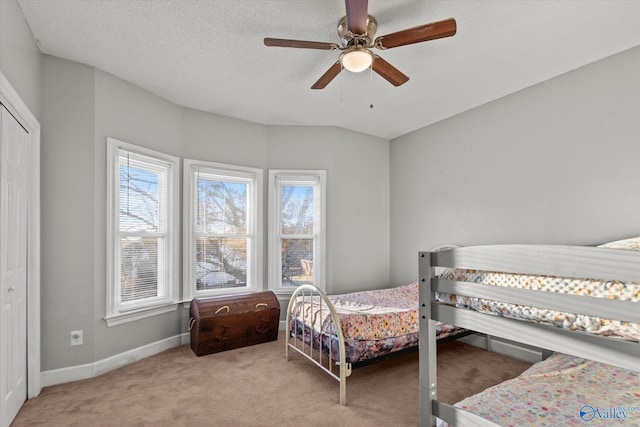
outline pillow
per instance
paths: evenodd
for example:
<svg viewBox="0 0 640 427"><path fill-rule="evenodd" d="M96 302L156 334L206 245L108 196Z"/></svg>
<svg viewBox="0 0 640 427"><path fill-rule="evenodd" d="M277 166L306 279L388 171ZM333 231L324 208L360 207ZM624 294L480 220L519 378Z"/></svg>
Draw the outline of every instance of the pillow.
<svg viewBox="0 0 640 427"><path fill-rule="evenodd" d="M611 242L600 245L599 247L607 248L620 249L640 251L640 235L639 237L635 237Z"/></svg>

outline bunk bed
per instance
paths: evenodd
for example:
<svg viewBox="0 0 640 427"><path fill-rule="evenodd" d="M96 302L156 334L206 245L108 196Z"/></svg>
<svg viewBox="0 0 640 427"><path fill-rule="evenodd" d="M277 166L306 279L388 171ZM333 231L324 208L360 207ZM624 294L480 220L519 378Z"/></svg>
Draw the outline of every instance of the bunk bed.
<svg viewBox="0 0 640 427"><path fill-rule="evenodd" d="M288 361L290 350L300 353L335 379L340 382L340 405L346 405L346 379L355 368L410 352L418 350L419 330L418 313L419 285L415 282L407 285L390 288L335 295L327 295L312 285L303 285L297 288L292 295L287 309L285 355ZM438 322L435 328L439 340L451 339L470 333L451 325Z"/></svg>
<svg viewBox="0 0 640 427"><path fill-rule="evenodd" d="M578 425L596 417L615 417L615 410L638 411L635 415L640 423L640 389L638 385L640 364L640 238L631 238L597 247L530 245L504 245L457 248L440 252L419 252L420 313L420 370L420 426L433 426L440 420L455 426L491 426L517 424L536 425L554 412L569 410L568 414L560 415L547 425ZM443 322L556 352L553 356L527 370L521 376L452 405L437 401L436 350L435 322ZM612 396L614 400L605 404L613 412L606 414L604 405L594 401L579 400L570 405L553 403L570 390L560 390L559 375L568 375L572 381L578 377L598 386ZM539 391L544 404L535 405L533 389ZM574 392L585 384L574 384L570 387ZM537 382L540 378L546 383L546 390Z"/></svg>

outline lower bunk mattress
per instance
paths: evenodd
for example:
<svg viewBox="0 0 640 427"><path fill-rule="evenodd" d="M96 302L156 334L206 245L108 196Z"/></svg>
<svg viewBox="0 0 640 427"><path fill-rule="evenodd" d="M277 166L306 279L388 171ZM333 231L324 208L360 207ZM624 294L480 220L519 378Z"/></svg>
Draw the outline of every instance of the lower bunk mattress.
<svg viewBox="0 0 640 427"><path fill-rule="evenodd" d="M506 381L456 403L455 406L480 416L501 426L521 426L525 425L546 427L594 425L640 425L640 372L633 371L560 353L554 353L551 357L535 364L516 378ZM444 427L449 425L439 420L438 426Z"/></svg>
<svg viewBox="0 0 640 427"><path fill-rule="evenodd" d="M419 291L418 282L393 288L327 296L338 314L345 343L345 356L348 363L357 363L417 348L419 339L418 309ZM319 298L298 298L292 309L290 326L292 335L328 355L335 360L339 360L339 342L337 336L337 326L331 321L330 310ZM452 325L437 323L438 338L444 338L457 335L465 331Z"/></svg>

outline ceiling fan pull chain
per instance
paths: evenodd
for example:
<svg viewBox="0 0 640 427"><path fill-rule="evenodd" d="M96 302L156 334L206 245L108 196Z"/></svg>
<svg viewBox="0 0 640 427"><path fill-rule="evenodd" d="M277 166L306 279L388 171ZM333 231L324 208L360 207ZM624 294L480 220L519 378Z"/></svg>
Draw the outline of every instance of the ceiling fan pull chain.
<svg viewBox="0 0 640 427"><path fill-rule="evenodd" d="M340 105L342 108L343 104L343 73L340 73L340 78L339 76L340 82ZM341 65L341 71L343 68L341 63Z"/></svg>
<svg viewBox="0 0 640 427"><path fill-rule="evenodd" d="M374 107L373 96L374 98L373 83L373 69L374 68L370 67L370 82L369 87L370 85L369 93L371 101L369 107L371 109L375 108Z"/></svg>

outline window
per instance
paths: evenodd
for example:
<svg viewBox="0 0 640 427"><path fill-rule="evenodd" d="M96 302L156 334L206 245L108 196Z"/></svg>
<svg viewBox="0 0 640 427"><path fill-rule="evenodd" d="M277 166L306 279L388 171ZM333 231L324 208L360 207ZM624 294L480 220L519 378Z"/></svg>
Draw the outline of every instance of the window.
<svg viewBox="0 0 640 427"><path fill-rule="evenodd" d="M262 170L191 160L184 160L184 218L185 225L184 254L184 299L188 300L198 296L257 290L261 288L259 282L262 278L262 196Z"/></svg>
<svg viewBox="0 0 640 427"><path fill-rule="evenodd" d="M297 171L271 170L269 176L270 200L269 198L270 226L269 248L272 255L269 266L270 287L277 292L289 292L303 284L312 284L324 290L325 240L325 171Z"/></svg>
<svg viewBox="0 0 640 427"><path fill-rule="evenodd" d="M177 158L107 137L108 171L108 210L107 323L110 326L176 309L177 279L174 267L177 262L176 250L178 237L175 222L178 217L178 192L179 162Z"/></svg>

